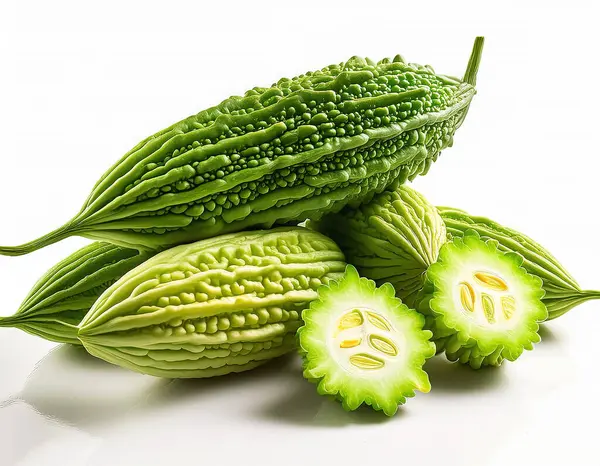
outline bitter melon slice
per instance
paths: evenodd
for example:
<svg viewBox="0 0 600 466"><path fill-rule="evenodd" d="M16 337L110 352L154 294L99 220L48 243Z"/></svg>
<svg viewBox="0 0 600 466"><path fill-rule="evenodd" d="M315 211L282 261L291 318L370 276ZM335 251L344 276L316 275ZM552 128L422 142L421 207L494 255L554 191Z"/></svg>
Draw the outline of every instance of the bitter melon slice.
<svg viewBox="0 0 600 466"><path fill-rule="evenodd" d="M499 365L506 359L514 362L525 349L533 350L533 344L540 341L539 324L547 318L547 311L542 301L544 295L541 278L528 273L522 266L523 258L518 254L499 251L497 242L490 240L484 241L474 232L469 232L462 238L455 238L441 247L439 260L428 269L426 287L417 310L427 314L427 327L432 331L438 352L444 352L451 361L459 361L477 369L484 365Z"/></svg>
<svg viewBox="0 0 600 466"><path fill-rule="evenodd" d="M430 382L422 367L426 360L435 354L434 344L430 342L431 332L423 329L425 318L409 308L396 296L393 286L389 283L377 288L374 281L360 277L356 269L349 264L343 278L319 289L319 299L311 303L310 308L303 312L304 326L298 330L300 351L304 360L304 377L317 384L319 394L336 396L347 411L354 410L364 403L390 416L396 413L399 404L403 404L407 398L415 395L415 389L427 393L430 389Z"/></svg>

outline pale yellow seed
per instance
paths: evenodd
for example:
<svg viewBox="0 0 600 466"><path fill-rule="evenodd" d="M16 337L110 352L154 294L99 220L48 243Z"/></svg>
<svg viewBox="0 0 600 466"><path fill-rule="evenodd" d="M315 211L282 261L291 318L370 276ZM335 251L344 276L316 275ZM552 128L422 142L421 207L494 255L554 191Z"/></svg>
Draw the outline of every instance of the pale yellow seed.
<svg viewBox="0 0 600 466"><path fill-rule="evenodd" d="M395 344L390 340L384 337L379 336L375 335L371 335L369 338L369 342L372 348L391 356L397 356L398 350Z"/></svg>
<svg viewBox="0 0 600 466"><path fill-rule="evenodd" d="M475 300L475 294L473 289L469 283L463 282L459 285L460 289L460 295L461 303L464 309L469 312L474 312Z"/></svg>
<svg viewBox="0 0 600 466"><path fill-rule="evenodd" d="M384 368L385 362L380 359L367 354L360 354L354 355L349 358L351 364L361 369L371 370L376 369Z"/></svg>
<svg viewBox="0 0 600 466"><path fill-rule="evenodd" d="M495 323L496 319L495 318L495 308L494 303L492 297L487 294L482 293L482 305L485 317L486 317L487 321L491 324Z"/></svg>
<svg viewBox="0 0 600 466"><path fill-rule="evenodd" d="M345 330L356 327L362 325L364 321L361 312L358 310L354 310L345 314L340 320L338 324L338 328L340 331Z"/></svg>
<svg viewBox="0 0 600 466"><path fill-rule="evenodd" d="M366 312L367 316L368 319L371 324L383 330L387 331L391 331L391 325L387 320L387 319L380 315L376 313L372 312Z"/></svg>
<svg viewBox="0 0 600 466"><path fill-rule="evenodd" d="M354 339L350 340L345 340L340 343L340 348L352 348L360 345L361 343L361 339Z"/></svg>
<svg viewBox="0 0 600 466"><path fill-rule="evenodd" d="M488 272L476 272L474 275L475 280L481 285L495 291L508 291L508 285L503 279L496 275Z"/></svg>
<svg viewBox="0 0 600 466"><path fill-rule="evenodd" d="M516 301L514 297L510 296L506 296L501 298L501 305L504 316L508 321L514 314L516 310Z"/></svg>

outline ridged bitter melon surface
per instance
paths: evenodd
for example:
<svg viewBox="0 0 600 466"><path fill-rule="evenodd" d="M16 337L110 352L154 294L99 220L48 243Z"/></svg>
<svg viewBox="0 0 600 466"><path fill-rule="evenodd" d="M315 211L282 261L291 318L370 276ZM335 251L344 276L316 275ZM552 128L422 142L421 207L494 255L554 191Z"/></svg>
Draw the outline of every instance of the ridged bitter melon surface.
<svg viewBox="0 0 600 466"><path fill-rule="evenodd" d="M471 215L461 210L447 207L437 207L446 225L448 234L453 237L461 237L470 230L476 231L483 239L490 239L497 242L499 249L505 252L515 252L524 257L523 266L529 273L539 276L543 280L545 293L543 301L548 310L548 321L563 315L575 307L590 300L600 299L600 291L594 290L582 290L577 282L573 277L550 252L535 241L522 233L484 217Z"/></svg>
<svg viewBox="0 0 600 466"><path fill-rule="evenodd" d="M405 185L394 190L386 191L376 196L369 202L356 207L347 206L339 212L327 215L317 222L310 222L309 226L331 237L340 247L344 253L348 262L356 266L360 274L375 281L380 285L387 282L391 283L396 290L396 295L410 306L414 305L414 300L424 285L426 269L437 260L440 247L446 242L446 227L438 211L420 193Z"/></svg>
<svg viewBox="0 0 600 466"><path fill-rule="evenodd" d="M201 378L248 370L294 349L296 331L301 324L300 314L317 296L317 288L341 276L345 267L343 254L330 239L316 232L297 227L283 227L271 230L229 234L170 249L155 256L125 275L103 294L81 323L79 337L90 353L111 363L143 373L168 378Z"/></svg>
<svg viewBox="0 0 600 466"><path fill-rule="evenodd" d="M377 62L359 57L290 79L282 79L268 88L254 88L241 97L232 97L215 106L179 122L139 143L101 177L77 216L61 228L33 242L16 247L0 247L0 255L24 254L72 235L79 235L140 249L160 249L230 232L318 218L324 213L338 210L347 203L367 201L373 194L427 172L442 150L452 144L455 132L463 122L475 91L475 82L484 40L477 37L464 79L435 74L431 67L406 62L399 56Z"/></svg>
<svg viewBox="0 0 600 466"><path fill-rule="evenodd" d="M0 327L14 327L51 341L62 343L81 344L77 337L78 325L101 294L122 276L149 258L151 254L106 243L96 242L82 248L58 263L39 279L14 315L0 319Z"/></svg>

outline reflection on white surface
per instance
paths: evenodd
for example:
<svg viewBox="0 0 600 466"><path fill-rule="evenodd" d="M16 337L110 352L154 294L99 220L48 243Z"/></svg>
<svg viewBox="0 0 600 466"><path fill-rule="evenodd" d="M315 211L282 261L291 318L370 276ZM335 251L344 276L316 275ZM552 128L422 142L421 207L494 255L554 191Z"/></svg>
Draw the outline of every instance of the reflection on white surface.
<svg viewBox="0 0 600 466"><path fill-rule="evenodd" d="M93 432L95 425L108 421L113 422L120 417L124 416L141 404L155 391L160 391L169 381L155 378L127 371L90 356L83 348L67 345L60 345L50 352L37 364L18 397L29 404L42 415L53 418L60 422Z"/></svg>
<svg viewBox="0 0 600 466"><path fill-rule="evenodd" d="M279 464L286 456L286 466L305 464L305 458L288 456L301 432L306 455L318 455L320 451L335 450L349 465L371 460L370 448L346 451L348 432L356 432L355 441L365 445L379 445L380 452L387 456L400 454L407 459L417 459L427 450L432 464L442 462L447 466L465 466L463 460L473 454L473 446L490 453L519 441L532 419L537 400L550 395L566 376L576 379L569 354L565 354L561 338L546 328L541 332L545 342L532 353L527 353L519 363L475 371L437 357L426 363L433 387L431 394L418 394L391 419L366 407L351 413L345 412L337 402L318 395L314 386L303 379L298 355L281 358L249 372L210 379L188 380L165 380L133 373L89 356L81 347L58 346L39 361L19 392L0 404L0 465L37 466L37 465L146 466L189 462L190 456L221 464ZM433 438L444 439L443 448L431 449ZM265 458L261 445L276 453ZM468 441L457 440L468 434Z"/></svg>
<svg viewBox="0 0 600 466"><path fill-rule="evenodd" d="M76 428L65 425L45 416L40 416L32 407L22 400L15 400L4 405L0 419L0 431L3 435L0 439L1 465L37 466L48 464L67 464L76 460L78 464L85 464L85 460L99 443L98 439ZM71 459L65 458L65 452L67 448Z"/></svg>

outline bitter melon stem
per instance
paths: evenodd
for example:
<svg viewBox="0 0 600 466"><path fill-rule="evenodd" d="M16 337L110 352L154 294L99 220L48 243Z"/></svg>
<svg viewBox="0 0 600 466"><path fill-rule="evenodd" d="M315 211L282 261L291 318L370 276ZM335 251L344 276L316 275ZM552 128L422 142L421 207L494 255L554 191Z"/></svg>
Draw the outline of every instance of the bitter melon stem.
<svg viewBox="0 0 600 466"><path fill-rule="evenodd" d="M18 256L27 254L62 240L75 234L77 231L72 223L68 223L48 234L30 242L17 246L0 246L0 256Z"/></svg>
<svg viewBox="0 0 600 466"><path fill-rule="evenodd" d="M591 300L600 299L600 291L596 290L582 290L581 293L583 295L589 300Z"/></svg>
<svg viewBox="0 0 600 466"><path fill-rule="evenodd" d="M4 328L14 327L16 322L14 318L12 317L0 317L0 327L6 327Z"/></svg>
<svg viewBox="0 0 600 466"><path fill-rule="evenodd" d="M463 80L464 82L475 86L476 82L477 75L482 54L484 43L484 37L478 36L475 40L472 51L465 74Z"/></svg>

